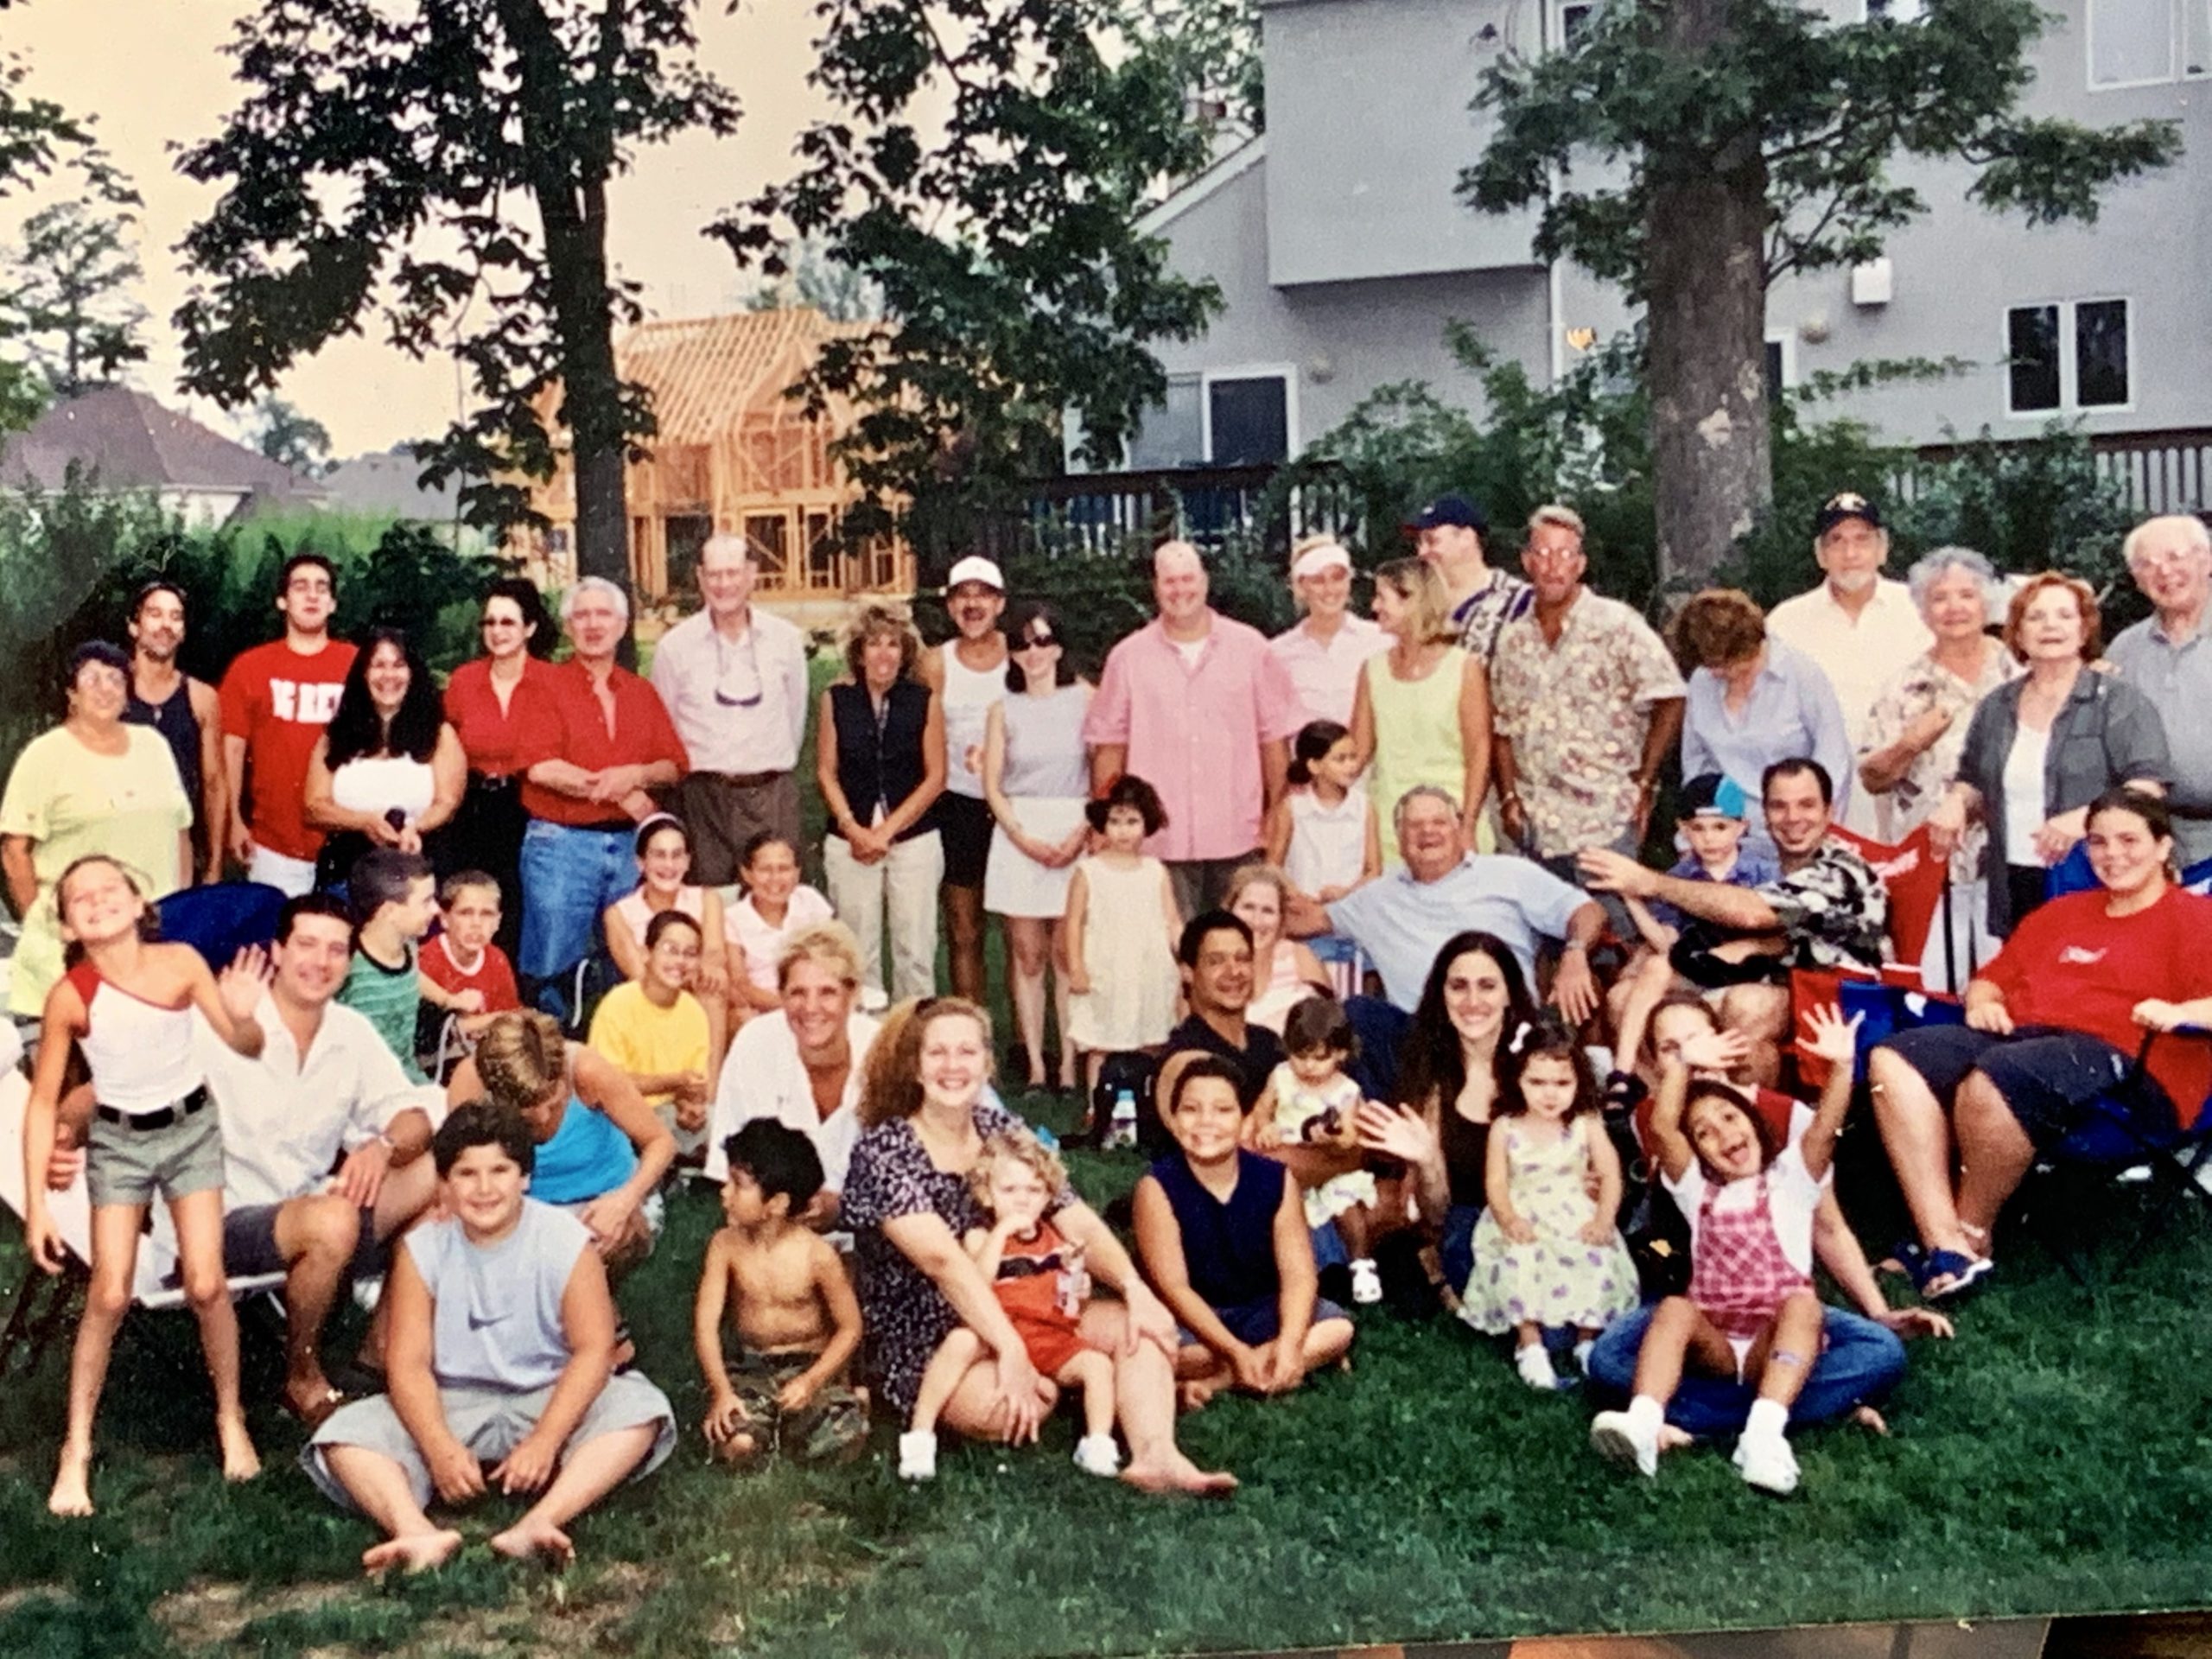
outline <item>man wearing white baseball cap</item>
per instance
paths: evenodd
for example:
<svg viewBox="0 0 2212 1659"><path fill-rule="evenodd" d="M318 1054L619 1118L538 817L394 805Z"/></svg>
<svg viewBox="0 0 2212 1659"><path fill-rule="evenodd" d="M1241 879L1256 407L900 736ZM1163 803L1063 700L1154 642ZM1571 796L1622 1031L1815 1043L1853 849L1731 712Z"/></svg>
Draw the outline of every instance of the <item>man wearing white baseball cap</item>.
<svg viewBox="0 0 2212 1659"><path fill-rule="evenodd" d="M947 760L945 790L935 809L945 861L941 899L952 992L980 1004L987 996L983 887L994 823L983 795L982 761L989 708L1005 696L1008 647L999 621L1006 607L1005 582L998 564L985 556L970 555L956 561L947 575L944 599L957 634L925 658L918 677L938 691L944 712Z"/></svg>
<svg viewBox="0 0 2212 1659"><path fill-rule="evenodd" d="M1269 651L1289 676L1308 721L1330 721L1349 727L1362 664L1370 657L1388 649L1391 641L1376 623L1351 613L1350 607L1352 566L1349 553L1331 536L1314 536L1301 539L1292 550L1290 582L1303 615L1299 622L1269 641Z"/></svg>

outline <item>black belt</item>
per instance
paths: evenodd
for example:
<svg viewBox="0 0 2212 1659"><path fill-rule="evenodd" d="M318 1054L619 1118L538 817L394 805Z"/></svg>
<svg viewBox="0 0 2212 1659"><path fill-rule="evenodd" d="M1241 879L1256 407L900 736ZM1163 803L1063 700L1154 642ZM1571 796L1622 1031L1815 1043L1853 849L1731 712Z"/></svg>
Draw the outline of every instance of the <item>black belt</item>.
<svg viewBox="0 0 2212 1659"><path fill-rule="evenodd" d="M513 773L496 775L471 771L467 776L467 787L480 791L505 793L518 789L521 780L519 773Z"/></svg>
<svg viewBox="0 0 2212 1659"><path fill-rule="evenodd" d="M766 771L750 773L711 773L704 774L730 786L741 789L753 789L769 785L790 775L786 771Z"/></svg>
<svg viewBox="0 0 2212 1659"><path fill-rule="evenodd" d="M155 1131L166 1128L195 1114L211 1103L208 1091L204 1084L176 1103L150 1112L132 1114L103 1104L96 1107L97 1116L103 1121L137 1131Z"/></svg>

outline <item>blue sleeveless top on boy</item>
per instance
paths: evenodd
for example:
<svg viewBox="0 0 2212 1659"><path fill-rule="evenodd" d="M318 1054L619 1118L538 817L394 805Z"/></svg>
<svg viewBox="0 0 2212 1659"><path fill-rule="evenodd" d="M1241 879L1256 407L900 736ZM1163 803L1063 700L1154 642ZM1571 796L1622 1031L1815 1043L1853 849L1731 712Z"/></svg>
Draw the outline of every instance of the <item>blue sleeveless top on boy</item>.
<svg viewBox="0 0 2212 1659"><path fill-rule="evenodd" d="M1161 1185L1177 1222L1190 1284L1211 1306L1229 1308L1278 1298L1281 1288L1274 1247L1274 1224L1284 1196L1284 1166L1241 1148L1237 1153L1237 1183L1225 1204L1200 1183L1179 1150L1153 1164L1150 1173Z"/></svg>
<svg viewBox="0 0 2212 1659"><path fill-rule="evenodd" d="M607 1116L571 1095L553 1138L537 1146L528 1194L547 1204L578 1204L601 1196L627 1180L637 1166L637 1154L626 1135Z"/></svg>

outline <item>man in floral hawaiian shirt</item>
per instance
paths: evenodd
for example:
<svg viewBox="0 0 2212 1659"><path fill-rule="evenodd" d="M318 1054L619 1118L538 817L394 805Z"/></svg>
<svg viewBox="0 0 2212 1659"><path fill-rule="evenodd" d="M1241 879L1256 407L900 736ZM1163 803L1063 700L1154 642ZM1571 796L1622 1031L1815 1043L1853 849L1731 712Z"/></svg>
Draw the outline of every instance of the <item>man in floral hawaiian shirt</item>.
<svg viewBox="0 0 2212 1659"><path fill-rule="evenodd" d="M1575 853L1595 846L1634 855L1647 826L1661 766L1679 737L1685 683L1661 639L1633 608L1586 588L1583 520L1566 506L1546 505L1532 514L1522 560L1535 591L1532 610L1501 630L1492 665L1493 766L1504 826L1510 838L1565 880L1575 881Z"/></svg>

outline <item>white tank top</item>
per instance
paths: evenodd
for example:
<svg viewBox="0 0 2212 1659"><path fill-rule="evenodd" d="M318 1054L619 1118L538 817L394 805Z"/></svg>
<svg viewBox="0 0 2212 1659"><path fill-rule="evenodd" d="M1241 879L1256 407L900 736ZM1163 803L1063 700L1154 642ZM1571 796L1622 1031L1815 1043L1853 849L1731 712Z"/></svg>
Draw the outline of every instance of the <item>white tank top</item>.
<svg viewBox="0 0 2212 1659"><path fill-rule="evenodd" d="M91 1071L97 1103L130 1116L151 1113L181 1102L205 1082L204 1070L195 1064L192 1006L169 1008L149 1002L106 981L89 961L79 963L67 976L86 1006L87 1030L79 1042Z"/></svg>
<svg viewBox="0 0 2212 1659"><path fill-rule="evenodd" d="M334 804L346 810L382 816L395 808L403 811L408 823L416 823L428 811L435 796L435 779L430 763L401 756L357 757L342 764L332 772L332 795Z"/></svg>
<svg viewBox="0 0 2212 1659"><path fill-rule="evenodd" d="M947 790L980 801L984 794L980 757L986 734L988 709L1007 696L1005 666L982 671L967 669L958 658L957 639L946 641L939 647L943 673L943 696L947 754ZM976 768L970 771L968 758L971 748L975 753Z"/></svg>
<svg viewBox="0 0 2212 1659"><path fill-rule="evenodd" d="M1287 798L1292 831L1284 861L1284 874L1302 892L1311 896L1329 885L1348 887L1359 880L1365 860L1368 799L1363 785L1355 785L1335 808L1325 806L1311 789L1296 789Z"/></svg>

